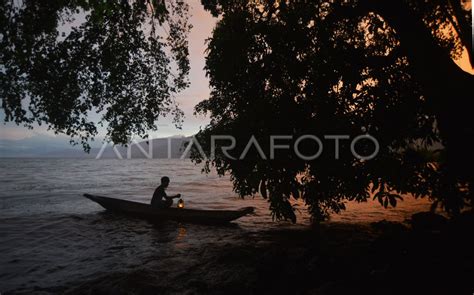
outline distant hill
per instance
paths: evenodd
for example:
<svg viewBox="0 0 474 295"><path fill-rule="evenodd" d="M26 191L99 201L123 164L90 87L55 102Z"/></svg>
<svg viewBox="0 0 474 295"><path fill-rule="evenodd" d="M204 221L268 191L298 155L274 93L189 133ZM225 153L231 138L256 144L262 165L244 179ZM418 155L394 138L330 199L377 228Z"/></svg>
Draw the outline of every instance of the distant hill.
<svg viewBox="0 0 474 295"><path fill-rule="evenodd" d="M71 146L67 137L38 136L33 137L17 140L0 140L0 157L22 157L49 158L101 158L105 159L116 158L133 158L180 158L184 151L185 142L189 141L191 137L176 136L165 138L158 138L131 144L129 147L117 146L110 144L93 143L89 155L83 151L81 146Z"/></svg>
<svg viewBox="0 0 474 295"><path fill-rule="evenodd" d="M180 158L183 154L185 150L185 143L189 141L191 137L169 137L167 138L159 138L132 144L128 147L116 146L109 145L105 147L91 149L90 155L96 158L129 158L133 159L148 158Z"/></svg>

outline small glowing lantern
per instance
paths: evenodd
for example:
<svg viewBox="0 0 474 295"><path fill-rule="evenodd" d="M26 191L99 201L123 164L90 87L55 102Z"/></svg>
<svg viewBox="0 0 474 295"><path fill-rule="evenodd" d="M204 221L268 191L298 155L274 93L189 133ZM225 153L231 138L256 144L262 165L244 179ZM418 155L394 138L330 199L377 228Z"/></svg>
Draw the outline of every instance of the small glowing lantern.
<svg viewBox="0 0 474 295"><path fill-rule="evenodd" d="M181 208L180 209L184 208L184 201L181 199L180 199L177 204L177 208Z"/></svg>

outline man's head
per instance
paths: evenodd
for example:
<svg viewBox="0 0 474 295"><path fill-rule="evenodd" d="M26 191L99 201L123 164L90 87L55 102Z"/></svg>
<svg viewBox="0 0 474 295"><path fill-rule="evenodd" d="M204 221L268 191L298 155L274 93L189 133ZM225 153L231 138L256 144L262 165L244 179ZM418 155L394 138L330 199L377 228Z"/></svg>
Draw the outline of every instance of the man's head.
<svg viewBox="0 0 474 295"><path fill-rule="evenodd" d="M161 184L165 187L167 187L168 186L170 181L169 177L165 176L161 178Z"/></svg>

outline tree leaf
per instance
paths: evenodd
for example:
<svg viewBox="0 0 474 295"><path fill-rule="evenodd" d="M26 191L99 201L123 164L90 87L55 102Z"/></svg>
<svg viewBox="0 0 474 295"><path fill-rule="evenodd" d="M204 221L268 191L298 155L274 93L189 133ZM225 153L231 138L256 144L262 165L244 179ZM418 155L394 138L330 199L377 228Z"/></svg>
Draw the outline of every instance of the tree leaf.
<svg viewBox="0 0 474 295"><path fill-rule="evenodd" d="M300 193L298 189L299 188L293 187L292 191L292 195L294 199L299 199L300 195Z"/></svg>
<svg viewBox="0 0 474 295"><path fill-rule="evenodd" d="M388 196L390 204L392 207L396 207L397 203L397 202L396 198L392 195L390 195Z"/></svg>
<svg viewBox="0 0 474 295"><path fill-rule="evenodd" d="M267 197L267 192L265 180L262 180L260 184L260 192L263 198L266 199L267 199L268 195Z"/></svg>

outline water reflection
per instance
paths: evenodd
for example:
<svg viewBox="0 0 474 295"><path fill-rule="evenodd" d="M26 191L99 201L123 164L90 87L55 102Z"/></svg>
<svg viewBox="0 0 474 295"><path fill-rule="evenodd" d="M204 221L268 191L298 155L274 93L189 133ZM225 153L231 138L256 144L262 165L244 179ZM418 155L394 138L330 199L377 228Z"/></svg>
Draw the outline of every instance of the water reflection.
<svg viewBox="0 0 474 295"><path fill-rule="evenodd" d="M176 248L181 249L185 249L188 245L186 241L186 237L187 233L186 227L183 224L179 223L177 229L177 233L174 244Z"/></svg>

